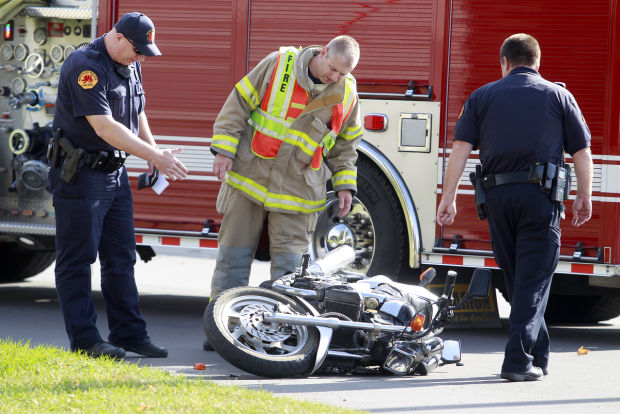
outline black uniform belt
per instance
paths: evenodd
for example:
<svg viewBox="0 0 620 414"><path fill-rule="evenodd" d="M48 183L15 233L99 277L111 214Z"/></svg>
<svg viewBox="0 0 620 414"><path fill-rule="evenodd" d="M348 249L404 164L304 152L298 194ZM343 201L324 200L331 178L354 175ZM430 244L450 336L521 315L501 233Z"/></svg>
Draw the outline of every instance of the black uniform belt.
<svg viewBox="0 0 620 414"><path fill-rule="evenodd" d="M531 182L530 175L530 171L518 171L520 172L499 173L491 174L487 174L482 177L482 183L483 187L487 190L500 185L516 183L526 183Z"/></svg>

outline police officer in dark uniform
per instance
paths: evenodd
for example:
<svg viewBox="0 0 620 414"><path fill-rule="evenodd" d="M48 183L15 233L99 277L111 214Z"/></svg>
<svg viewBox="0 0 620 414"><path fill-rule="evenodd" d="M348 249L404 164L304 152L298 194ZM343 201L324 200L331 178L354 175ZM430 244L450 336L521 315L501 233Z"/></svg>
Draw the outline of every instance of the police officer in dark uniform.
<svg viewBox="0 0 620 414"><path fill-rule="evenodd" d="M591 136L581 112L573 96L565 88L542 78L538 72L540 61L540 49L537 40L527 34L515 34L505 40L499 53L503 79L483 86L472 93L464 106L455 128L453 147L446 171L442 198L437 210L437 222L441 225L452 225L456 212L456 191L468 157L473 149L480 148L481 173L476 178L486 192L486 206L480 206L488 218L495 259L504 273L506 292L511 305L509 336L500 377L513 381L536 380L547 374L550 342L544 318L553 273L558 262L560 242L559 220L563 213L563 193L569 193L564 183L569 172L563 164L564 150L573 157L577 182L577 195L573 205L573 225L579 226L589 220L591 213L592 160L589 147Z"/></svg>
<svg viewBox="0 0 620 414"><path fill-rule="evenodd" d="M61 69L53 127L56 133L49 151L50 165L49 180L56 216L56 261L55 274L57 291L72 351L81 350L94 357L105 355L121 359L129 351L152 357L167 357L167 350L153 344L147 335L146 324L140 313L134 271L136 257L132 198L127 173L123 165L127 152L147 160L150 173L156 168L172 180L185 178L187 170L175 156L181 149L161 150L157 148L145 115L145 99L142 84L141 64L147 56L162 55L154 41L155 29L151 20L143 14L134 12L123 16L111 31L84 47L78 49L69 56ZM92 297L90 268L98 253L101 266L101 286L106 308L109 330L109 342L103 341L96 327L96 314Z"/></svg>

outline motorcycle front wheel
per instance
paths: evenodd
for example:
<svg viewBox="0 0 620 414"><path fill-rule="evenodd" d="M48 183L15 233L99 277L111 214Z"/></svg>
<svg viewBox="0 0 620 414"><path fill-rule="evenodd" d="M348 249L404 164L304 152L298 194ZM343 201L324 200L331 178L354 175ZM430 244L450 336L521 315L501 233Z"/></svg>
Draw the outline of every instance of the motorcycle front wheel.
<svg viewBox="0 0 620 414"><path fill-rule="evenodd" d="M263 322L262 314L274 312L298 314L307 314L302 307L286 296L270 290L261 288L241 287L227 290L211 300L204 313L203 326L208 340L218 354L230 363L240 369L259 376L278 378L307 374L312 370L318 345L319 335L316 328L290 324L272 324Z"/></svg>

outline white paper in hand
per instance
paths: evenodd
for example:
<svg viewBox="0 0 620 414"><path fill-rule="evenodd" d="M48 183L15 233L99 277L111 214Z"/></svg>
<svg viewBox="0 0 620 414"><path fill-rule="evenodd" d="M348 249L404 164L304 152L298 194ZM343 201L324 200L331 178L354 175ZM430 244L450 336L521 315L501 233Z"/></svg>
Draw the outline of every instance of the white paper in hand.
<svg viewBox="0 0 620 414"><path fill-rule="evenodd" d="M151 188L153 189L153 191L159 195L168 187L169 183L165 177L166 176L164 176L160 174L156 181Z"/></svg>

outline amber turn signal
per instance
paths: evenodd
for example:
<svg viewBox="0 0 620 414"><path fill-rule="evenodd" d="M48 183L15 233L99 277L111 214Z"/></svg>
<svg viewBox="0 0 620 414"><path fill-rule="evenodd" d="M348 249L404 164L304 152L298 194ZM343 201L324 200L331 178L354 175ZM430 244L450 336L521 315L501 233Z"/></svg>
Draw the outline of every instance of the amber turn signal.
<svg viewBox="0 0 620 414"><path fill-rule="evenodd" d="M417 314L413 319L411 323L410 324L411 329L418 332L421 331L424 325L425 320L425 316L421 314Z"/></svg>

